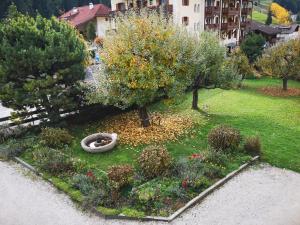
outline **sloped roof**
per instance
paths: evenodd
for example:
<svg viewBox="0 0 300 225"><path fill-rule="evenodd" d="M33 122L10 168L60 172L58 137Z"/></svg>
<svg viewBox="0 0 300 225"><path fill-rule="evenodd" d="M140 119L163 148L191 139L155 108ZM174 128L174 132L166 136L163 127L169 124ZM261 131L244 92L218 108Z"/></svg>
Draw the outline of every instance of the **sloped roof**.
<svg viewBox="0 0 300 225"><path fill-rule="evenodd" d="M299 29L300 25L298 24L292 24L292 25L284 27L278 27L281 31L282 34L291 34L295 32L299 31Z"/></svg>
<svg viewBox="0 0 300 225"><path fill-rule="evenodd" d="M97 17L103 17L108 16L111 10L110 8L102 4L94 4L92 9L89 8L89 5L76 8L75 10L73 9L65 13L59 17L59 19L69 21L73 26L77 27L83 24L92 20Z"/></svg>
<svg viewBox="0 0 300 225"><path fill-rule="evenodd" d="M260 23L253 21L251 22L251 26L250 30L253 31L259 31L268 35L275 35L281 32L280 31L278 28L270 26Z"/></svg>

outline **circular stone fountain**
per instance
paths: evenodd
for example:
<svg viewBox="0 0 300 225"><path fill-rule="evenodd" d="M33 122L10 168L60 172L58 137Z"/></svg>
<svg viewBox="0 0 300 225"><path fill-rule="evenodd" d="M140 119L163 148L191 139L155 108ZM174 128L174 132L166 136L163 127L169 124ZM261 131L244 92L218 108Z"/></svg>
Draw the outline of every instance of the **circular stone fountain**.
<svg viewBox="0 0 300 225"><path fill-rule="evenodd" d="M117 142L117 134L115 133L109 134L111 133L95 133L97 134L93 134L86 137L81 141L81 145L84 150L91 153L96 153L105 152L113 149L115 146Z"/></svg>

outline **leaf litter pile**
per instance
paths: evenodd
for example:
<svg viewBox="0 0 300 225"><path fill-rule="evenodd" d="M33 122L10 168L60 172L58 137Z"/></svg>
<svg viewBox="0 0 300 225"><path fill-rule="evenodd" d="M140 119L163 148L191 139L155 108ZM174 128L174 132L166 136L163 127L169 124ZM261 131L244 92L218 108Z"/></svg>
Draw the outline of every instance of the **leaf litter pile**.
<svg viewBox="0 0 300 225"><path fill-rule="evenodd" d="M296 96L300 96L300 89L294 88L288 88L288 90L286 91L279 87L263 87L265 88L260 88L259 91L264 94L271 96L278 97L283 97Z"/></svg>
<svg viewBox="0 0 300 225"><path fill-rule="evenodd" d="M169 140L176 140L179 136L187 133L189 129L193 127L193 121L190 117L177 114L165 113L154 113L150 114L151 122L151 126L144 128L141 125L139 117L137 111L132 111L130 112L121 114L110 118L105 121L102 128L107 132L112 133L112 132L117 133L119 138L119 142L123 144L127 144L133 146L137 146L143 144L160 143Z"/></svg>

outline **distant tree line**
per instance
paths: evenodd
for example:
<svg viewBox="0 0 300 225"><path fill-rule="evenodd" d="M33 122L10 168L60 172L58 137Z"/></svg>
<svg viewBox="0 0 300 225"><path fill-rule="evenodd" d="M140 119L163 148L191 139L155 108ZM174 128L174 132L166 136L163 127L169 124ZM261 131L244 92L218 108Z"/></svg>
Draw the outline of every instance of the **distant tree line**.
<svg viewBox="0 0 300 225"><path fill-rule="evenodd" d="M73 8L73 7L77 7L85 5L88 5L91 1L95 4L101 3L110 6L110 0L1 0L0 3L0 19L4 18L6 16L9 5L13 3L17 6L18 11L22 13L27 13L32 16L36 15L38 11L43 17L50 18L52 15L57 16L64 12L69 10Z"/></svg>
<svg viewBox="0 0 300 225"><path fill-rule="evenodd" d="M300 10L300 0L274 0L274 2L275 2L286 8L287 10L291 11L295 14L299 12Z"/></svg>

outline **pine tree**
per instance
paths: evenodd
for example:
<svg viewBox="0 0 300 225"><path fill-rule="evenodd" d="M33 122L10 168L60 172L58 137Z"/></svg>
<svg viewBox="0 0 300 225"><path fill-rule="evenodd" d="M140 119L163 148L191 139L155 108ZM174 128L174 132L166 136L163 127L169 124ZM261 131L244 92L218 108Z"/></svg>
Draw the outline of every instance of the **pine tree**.
<svg viewBox="0 0 300 225"><path fill-rule="evenodd" d="M266 18L265 24L267 25L271 25L272 23L272 13L270 9L268 12L267 20Z"/></svg>

